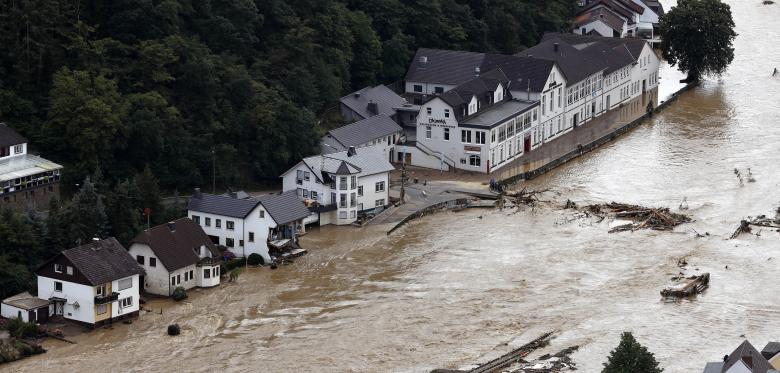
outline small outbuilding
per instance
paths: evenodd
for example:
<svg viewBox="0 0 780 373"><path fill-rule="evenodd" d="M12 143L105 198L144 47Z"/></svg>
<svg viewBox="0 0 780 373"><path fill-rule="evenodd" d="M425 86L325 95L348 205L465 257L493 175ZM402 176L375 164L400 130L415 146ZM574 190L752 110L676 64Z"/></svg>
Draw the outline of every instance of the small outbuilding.
<svg viewBox="0 0 780 373"><path fill-rule="evenodd" d="M24 292L5 299L0 303L0 314L6 318L20 318L26 322L43 323L47 321L49 316L51 303L49 300L41 299L32 295L28 292Z"/></svg>

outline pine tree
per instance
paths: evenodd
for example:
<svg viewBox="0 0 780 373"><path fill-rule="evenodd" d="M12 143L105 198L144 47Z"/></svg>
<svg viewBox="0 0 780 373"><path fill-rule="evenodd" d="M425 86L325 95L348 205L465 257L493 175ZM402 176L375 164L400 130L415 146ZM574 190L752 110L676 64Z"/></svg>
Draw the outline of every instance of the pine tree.
<svg viewBox="0 0 780 373"><path fill-rule="evenodd" d="M70 224L72 234L71 239L82 243L83 244L94 238L103 238L107 235L109 226L108 219L102 199L104 198L98 193L88 176L84 182L79 192L75 195L66 215L67 220Z"/></svg>
<svg viewBox="0 0 780 373"><path fill-rule="evenodd" d="M603 373L659 373L663 371L654 357L653 353L649 352L646 347L639 344L630 332L624 332L621 337L621 341L618 347L611 351L608 361L604 365Z"/></svg>
<svg viewBox="0 0 780 373"><path fill-rule="evenodd" d="M138 190L140 207L138 206L141 211L145 211L145 209L149 209L152 223L157 224L162 223L161 218L164 218L164 213L161 206L161 194L158 182L148 165L146 165L142 173L138 175L136 175L134 183L136 184Z"/></svg>

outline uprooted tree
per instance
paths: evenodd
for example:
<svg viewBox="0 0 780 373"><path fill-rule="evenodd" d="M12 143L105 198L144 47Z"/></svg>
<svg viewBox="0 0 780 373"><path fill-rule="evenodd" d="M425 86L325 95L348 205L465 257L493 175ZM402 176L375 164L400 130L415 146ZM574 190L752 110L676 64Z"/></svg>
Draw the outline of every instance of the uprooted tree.
<svg viewBox="0 0 780 373"><path fill-rule="evenodd" d="M638 343L630 332L624 332L621 337L621 341L617 348L611 351L602 373L660 373L663 371L654 357L653 353L649 352L647 348Z"/></svg>
<svg viewBox="0 0 780 373"><path fill-rule="evenodd" d="M661 47L663 56L672 66L677 65L681 71L687 72L688 76L685 82L697 82L705 75L722 75L734 58L734 49L732 43L737 35L734 30L735 24L732 17L730 6L718 0L679 0L677 5L660 18L660 32L662 40Z"/></svg>

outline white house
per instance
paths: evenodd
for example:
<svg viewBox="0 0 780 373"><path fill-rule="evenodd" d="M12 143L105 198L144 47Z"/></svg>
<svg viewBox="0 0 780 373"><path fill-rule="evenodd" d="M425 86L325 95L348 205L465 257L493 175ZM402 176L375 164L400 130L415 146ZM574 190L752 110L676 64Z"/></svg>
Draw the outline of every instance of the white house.
<svg viewBox="0 0 780 373"><path fill-rule="evenodd" d="M327 154L345 151L352 147L357 148L361 148L370 146L379 148L384 157L392 162L394 155L394 146L401 136L403 131L401 127L388 116L380 114L329 131L323 137L321 142L322 154Z"/></svg>
<svg viewBox="0 0 780 373"><path fill-rule="evenodd" d="M581 13L575 18L573 31L575 34L588 35L594 34L605 37L609 37L622 38L627 36L628 30L628 24L626 20L607 7L601 7Z"/></svg>
<svg viewBox="0 0 780 373"><path fill-rule="evenodd" d="M602 9L607 9L622 19L627 27L626 33L620 37L640 37L646 39L653 39L654 35L654 28L657 27L659 20L659 14L655 12L658 9L657 2L651 2L644 0L586 0L581 3L583 7L579 14L581 16ZM574 29L575 33L582 34L582 29ZM601 34L601 36L613 36L609 35Z"/></svg>
<svg viewBox="0 0 780 373"><path fill-rule="evenodd" d="M122 319L138 316L140 295L140 278L145 272L128 253L126 249L114 238L96 240L84 245L63 251L39 267L36 272L39 298L52 302L51 314L60 316L82 324L95 327Z"/></svg>
<svg viewBox="0 0 780 373"><path fill-rule="evenodd" d="M0 304L0 316L7 318L19 318L26 322L30 322L43 323L47 321L50 313L51 302L32 295L28 292L24 292L2 300Z"/></svg>
<svg viewBox="0 0 780 373"><path fill-rule="evenodd" d="M313 211L313 216L309 221L319 220L320 225L332 224L341 225L354 223L360 213L389 205L389 174L394 168L382 152L381 148L373 147L365 147L324 155L319 155L306 158L281 175L284 191L296 193L300 199L306 201Z"/></svg>
<svg viewBox="0 0 780 373"><path fill-rule="evenodd" d="M128 251L138 264L145 270L146 274L141 280L144 290L149 293L167 296L173 294L175 287L182 287L186 290L195 287L212 287L220 284L220 255L214 244L199 225L185 217L169 223L153 227L138 234L132 241Z"/></svg>
<svg viewBox="0 0 780 373"><path fill-rule="evenodd" d="M265 262L271 262L273 249L282 249L288 246L297 244L297 237L304 229L303 220L309 216L310 212L294 191L257 197L238 198L238 194L224 195L214 195L202 193L196 189L188 204L188 216L194 223L199 225L214 244L223 245L238 257L247 257L253 253L260 254Z"/></svg>
<svg viewBox="0 0 780 373"><path fill-rule="evenodd" d="M62 166L35 155L28 153L27 139L5 124L0 122L0 206L13 208L18 210L35 209L47 209L50 198L59 196L59 183Z"/></svg>
<svg viewBox="0 0 780 373"><path fill-rule="evenodd" d="M406 101L389 88L383 85L379 85L374 87L367 87L351 93L345 96L340 99L340 110L343 117L349 122L359 121L377 115L382 115L393 118L396 113L395 108L403 105Z"/></svg>

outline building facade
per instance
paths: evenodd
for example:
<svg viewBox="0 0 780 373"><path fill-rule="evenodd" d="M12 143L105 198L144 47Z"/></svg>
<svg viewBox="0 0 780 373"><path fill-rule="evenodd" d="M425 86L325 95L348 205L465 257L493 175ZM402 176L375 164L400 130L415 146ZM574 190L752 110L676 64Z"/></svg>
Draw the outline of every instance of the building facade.
<svg viewBox="0 0 780 373"><path fill-rule="evenodd" d="M145 273L120 243L113 238L96 240L85 245L64 251L42 265L36 270L38 297L52 303L51 313L88 326L98 326L138 315L140 296L140 279Z"/></svg>
<svg viewBox="0 0 780 373"><path fill-rule="evenodd" d="M143 290L149 293L167 296L172 295L174 290L179 286L186 290L196 287L206 288L220 285L220 255L214 244L201 227L188 218L182 218L175 221L153 227L138 234L132 241L128 251L146 273L142 280Z"/></svg>
<svg viewBox="0 0 780 373"><path fill-rule="evenodd" d="M394 168L379 147L366 147L362 148L351 148L346 151L310 157L306 158L281 175L284 191L294 193L312 209L312 216L307 222L318 221L320 225L334 224L339 225L351 224L357 220L358 215L389 204L389 174Z"/></svg>
<svg viewBox="0 0 780 373"><path fill-rule="evenodd" d="M49 200L53 197L59 197L59 184L62 166L35 155L28 153L27 139L5 124L0 122L0 206L4 206L19 210L33 209L44 210L48 208Z"/></svg>
<svg viewBox="0 0 780 373"><path fill-rule="evenodd" d="M279 246L279 242L297 244L297 236L305 231L304 221L311 213L294 192L256 197L239 198L235 195L215 195L203 193L196 189L188 204L188 216L195 224L199 225L215 245L223 245L236 256L247 257L254 253L261 255L265 263L270 263L272 259L269 249Z"/></svg>

